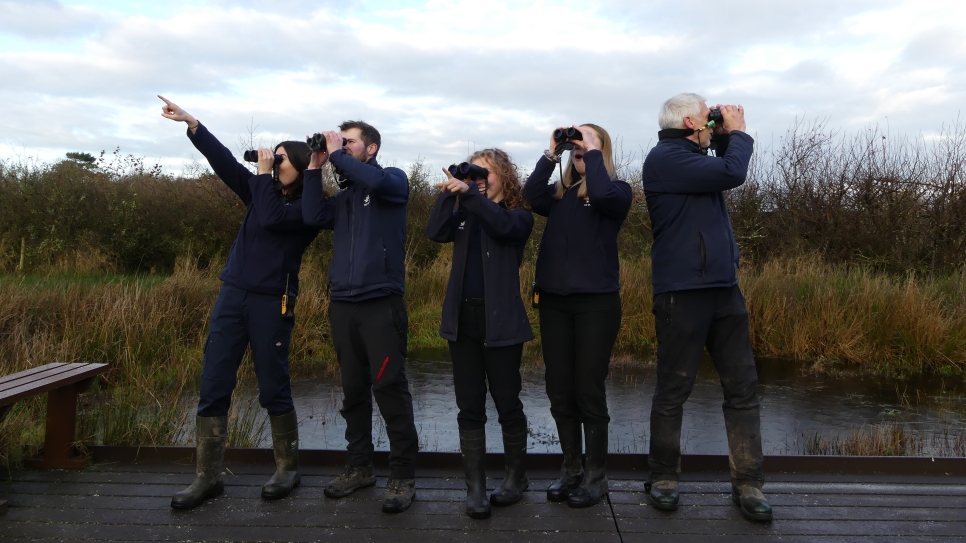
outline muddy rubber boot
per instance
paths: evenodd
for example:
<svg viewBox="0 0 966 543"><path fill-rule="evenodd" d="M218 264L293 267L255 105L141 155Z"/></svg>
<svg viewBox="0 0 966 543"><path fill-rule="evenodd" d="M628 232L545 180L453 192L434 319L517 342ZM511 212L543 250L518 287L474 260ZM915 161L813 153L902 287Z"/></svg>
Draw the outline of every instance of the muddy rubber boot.
<svg viewBox="0 0 966 543"><path fill-rule="evenodd" d="M554 502L566 501L569 497L571 492L579 486L583 478L582 455L583 440L581 424L577 422L556 422L563 460L561 468L561 476L548 487L547 492L548 500Z"/></svg>
<svg viewBox="0 0 966 543"><path fill-rule="evenodd" d="M290 494L290 492L300 484L301 478L299 471L298 451L299 447L298 432L298 419L294 410L287 414L270 417L272 432L274 456L277 468L275 473L271 478L262 488L261 498L271 500L280 499Z"/></svg>
<svg viewBox="0 0 966 543"><path fill-rule="evenodd" d="M340 475L329 481L324 489L324 496L331 498L342 498L349 495L357 489L369 487L375 485L376 480L373 463L369 462L368 464L361 466L352 466L346 465Z"/></svg>
<svg viewBox="0 0 966 543"><path fill-rule="evenodd" d="M410 507L411 503L415 498L415 479L406 479L390 478L388 480L382 510L385 513L400 513L405 511Z"/></svg>
<svg viewBox="0 0 966 543"><path fill-rule="evenodd" d="M459 430L460 446L467 490L465 511L468 516L475 519L485 519L490 517L491 513L490 504L486 499L485 453L485 430Z"/></svg>
<svg viewBox="0 0 966 543"><path fill-rule="evenodd" d="M654 482L650 485L649 494L652 506L659 510L668 511L673 511L677 510L679 501L679 485L678 481L670 480L659 480Z"/></svg>
<svg viewBox="0 0 966 543"><path fill-rule="evenodd" d="M584 424L585 444L586 449L585 472L583 479L578 487L569 494L568 505L575 508L582 508L594 506L608 493L608 481L606 475L606 470L608 439L608 423L597 423L593 424Z"/></svg>
<svg viewBox="0 0 966 543"><path fill-rule="evenodd" d="M175 494L171 501L171 508L182 510L192 509L200 505L210 498L216 497L222 494L224 490L224 484L221 477L227 434L228 421L227 417L198 417L196 419L196 479L188 488Z"/></svg>
<svg viewBox="0 0 966 543"><path fill-rule="evenodd" d="M525 492L529 487L529 480L526 474L527 437L527 430L526 421L521 424L517 424L511 428L503 427L503 436L506 476L498 488L490 495L490 503L496 506L508 506L519 502Z"/></svg>
<svg viewBox="0 0 966 543"><path fill-rule="evenodd" d="M761 522L769 522L773 520L772 509L761 490L756 487L747 485L739 487L732 487L732 498L734 503L739 506L743 515L750 520Z"/></svg>

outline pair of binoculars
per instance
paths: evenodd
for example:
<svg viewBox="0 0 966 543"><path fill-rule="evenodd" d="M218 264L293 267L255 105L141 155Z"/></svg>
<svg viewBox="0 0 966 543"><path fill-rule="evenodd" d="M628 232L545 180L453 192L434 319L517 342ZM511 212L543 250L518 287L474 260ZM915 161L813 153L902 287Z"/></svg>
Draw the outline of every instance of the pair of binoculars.
<svg viewBox="0 0 966 543"><path fill-rule="evenodd" d="M723 123L723 117L720 109L716 108L710 110L708 118L708 125L709 127L717 125Z"/></svg>
<svg viewBox="0 0 966 543"><path fill-rule="evenodd" d="M321 151L325 152L327 148L325 136L321 133L316 133L306 139L306 143L309 147L310 153ZM343 147L347 145L347 139L343 137L342 142Z"/></svg>
<svg viewBox="0 0 966 543"><path fill-rule="evenodd" d="M468 162L463 162L458 165L454 164L449 166L448 170L453 177L462 181L469 180L475 181L481 179L487 179L489 174L488 169L482 167Z"/></svg>
<svg viewBox="0 0 966 543"><path fill-rule="evenodd" d="M575 146L573 141L582 140L582 133L575 127L556 129L553 133L553 139L557 144L554 153L559 155L564 151L574 149Z"/></svg>
<svg viewBox="0 0 966 543"><path fill-rule="evenodd" d="M258 154L258 150L248 150L243 153L243 158L246 162L255 163L259 162ZM278 154L274 154L274 160L273 167L278 166L283 160L283 156Z"/></svg>

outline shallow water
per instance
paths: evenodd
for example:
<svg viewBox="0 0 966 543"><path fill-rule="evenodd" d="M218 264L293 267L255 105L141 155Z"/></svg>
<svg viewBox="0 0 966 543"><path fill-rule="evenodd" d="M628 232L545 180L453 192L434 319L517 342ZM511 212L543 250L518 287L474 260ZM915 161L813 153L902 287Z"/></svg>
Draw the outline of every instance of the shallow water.
<svg viewBox="0 0 966 543"><path fill-rule="evenodd" d="M758 360L759 392L762 402L762 436L765 455L803 454L806 434L818 432L823 436L843 435L865 424L897 422L929 434L939 424L963 433L965 388L961 380L930 376L904 381L875 377L813 375L802 371L802 365L790 361ZM458 451L459 441L450 361L442 360L445 352L422 353L407 363L421 451ZM648 417L656 379L652 368L613 369L607 383L610 417L610 452L647 453L649 429ZM339 413L343 393L337 380L308 380L293 382L293 394L300 421L300 436L302 448L345 449L344 421ZM703 361L694 390L685 407L682 434L683 452L693 454L727 454L727 441L721 408L722 392L710 359ZM525 373L521 397L529 420L531 452L558 452L556 430L550 413L541 370ZM501 434L493 401L488 398L487 451L502 452ZM373 421L375 449L389 450L384 425L376 407ZM238 390L235 399L255 397L254 390ZM271 442L266 424L263 445Z"/></svg>

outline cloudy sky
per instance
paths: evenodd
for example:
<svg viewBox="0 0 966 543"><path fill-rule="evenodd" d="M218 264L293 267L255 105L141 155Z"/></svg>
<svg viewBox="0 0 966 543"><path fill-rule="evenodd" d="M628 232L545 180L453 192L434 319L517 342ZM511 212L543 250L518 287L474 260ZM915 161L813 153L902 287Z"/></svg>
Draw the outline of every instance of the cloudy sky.
<svg viewBox="0 0 966 543"><path fill-rule="evenodd" d="M300 138L348 119L365 119L383 134L382 161L403 166L420 157L438 167L462 159L475 148L502 146L528 169L546 146L554 126L594 121L622 139L625 150L639 152L655 142L657 110L664 99L680 91L700 92L713 103L741 103L746 107L749 129L764 145L781 137L796 118L828 119L828 125L854 132L878 124L894 134L931 135L957 118L966 103L966 42L960 29L966 18L966 2L933 0L679 1L403 1L397 2L304 0L244 1L0 0L0 98L6 110L0 120L0 159L57 160L66 151L120 150L160 162L172 172L201 157L183 135L183 126L160 117L159 92L187 109L236 152L252 126L263 143Z"/></svg>

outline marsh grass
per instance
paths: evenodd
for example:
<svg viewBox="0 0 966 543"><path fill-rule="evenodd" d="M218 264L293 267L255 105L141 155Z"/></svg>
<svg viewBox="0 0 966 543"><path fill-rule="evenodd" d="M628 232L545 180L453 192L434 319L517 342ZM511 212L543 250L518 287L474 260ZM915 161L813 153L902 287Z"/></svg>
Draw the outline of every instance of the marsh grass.
<svg viewBox="0 0 966 543"><path fill-rule="evenodd" d="M966 456L966 433L947 424L938 423L930 429L921 429L913 428L898 422L890 422L878 424L863 425L843 435L827 436L814 430L804 433L801 448L802 453L808 455L868 456L911 456L962 457Z"/></svg>

